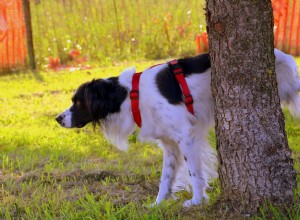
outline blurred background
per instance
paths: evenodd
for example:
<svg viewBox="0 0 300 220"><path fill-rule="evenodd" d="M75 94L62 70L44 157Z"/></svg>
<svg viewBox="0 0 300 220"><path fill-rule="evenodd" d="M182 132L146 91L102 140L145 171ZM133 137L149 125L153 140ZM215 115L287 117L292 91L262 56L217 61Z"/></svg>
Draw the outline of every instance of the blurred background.
<svg viewBox="0 0 300 220"><path fill-rule="evenodd" d="M208 42L205 27L205 0L168 0L162 1L152 0L31 0L0 0L0 75L30 68L35 68L43 70L51 69L55 70L66 69L85 69L97 66L106 66L115 65L119 62L128 61L150 60L189 56L208 51ZM300 0L273 0L274 18L274 28L275 46L280 49L295 56L300 56Z"/></svg>

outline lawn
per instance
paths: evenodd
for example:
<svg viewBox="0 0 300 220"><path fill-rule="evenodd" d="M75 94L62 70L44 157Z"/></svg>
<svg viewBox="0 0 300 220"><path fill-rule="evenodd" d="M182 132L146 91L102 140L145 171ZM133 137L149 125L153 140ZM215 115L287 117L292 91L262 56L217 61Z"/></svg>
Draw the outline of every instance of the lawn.
<svg viewBox="0 0 300 220"><path fill-rule="evenodd" d="M150 204L155 201L161 172L162 152L156 145L148 143L139 143L134 134L130 138L131 147L128 152L120 152L108 143L99 131L90 125L80 129L66 129L59 126L55 120L55 116L71 105L71 97L77 86L83 82L96 78L118 75L122 69L133 64L121 63L108 68L99 68L91 70L75 71L23 73L14 75L0 77L0 202L0 219L167 219L186 219L221 218L227 214L225 205L220 209L213 205L220 192L218 181L213 182L209 191L211 203L189 209L182 208L182 203L192 195L186 192L178 193L179 200L165 202L161 206L150 208ZM289 140L290 146L294 153L295 167L299 175L300 167L300 125L299 120L292 120L290 114L285 111L286 119L286 128ZM158 62L158 61L134 63L139 71ZM300 218L300 209L295 208L287 218ZM283 215L272 208L271 215L276 219L282 219ZM214 146L214 136L212 131L210 139ZM260 218L265 219L263 210Z"/></svg>

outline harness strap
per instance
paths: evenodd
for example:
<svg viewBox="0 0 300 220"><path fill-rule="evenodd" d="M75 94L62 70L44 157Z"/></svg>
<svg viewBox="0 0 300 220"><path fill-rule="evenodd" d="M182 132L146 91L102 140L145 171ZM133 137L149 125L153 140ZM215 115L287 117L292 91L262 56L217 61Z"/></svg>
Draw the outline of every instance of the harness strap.
<svg viewBox="0 0 300 220"><path fill-rule="evenodd" d="M188 110L191 114L194 114L193 104L193 100L192 95L191 95L187 84L184 76L183 71L177 60L173 60L169 62L168 63L174 74L181 88L184 97L184 101L186 106ZM132 80L132 89L130 92L131 105L133 118L138 127L141 127L142 122L141 117L139 106L139 82L142 72L138 72L133 75Z"/></svg>
<svg viewBox="0 0 300 220"><path fill-rule="evenodd" d="M132 78L132 89L130 92L131 106L132 110L132 114L135 122L138 126L139 127L141 127L141 116L139 106L139 83L140 77L142 73L143 72L138 72L140 73L135 73Z"/></svg>
<svg viewBox="0 0 300 220"><path fill-rule="evenodd" d="M169 62L168 63L174 74L180 86L184 97L184 101L187 108L190 113L194 115L193 102L193 98L191 94L185 79L183 71L181 66L179 65L177 60L173 60Z"/></svg>

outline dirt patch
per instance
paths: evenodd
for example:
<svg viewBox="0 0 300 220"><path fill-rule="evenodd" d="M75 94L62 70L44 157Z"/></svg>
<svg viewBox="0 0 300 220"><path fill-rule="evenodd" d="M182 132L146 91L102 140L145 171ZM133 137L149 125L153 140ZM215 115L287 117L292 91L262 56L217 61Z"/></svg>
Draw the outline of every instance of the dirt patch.
<svg viewBox="0 0 300 220"><path fill-rule="evenodd" d="M48 173L37 170L27 173L15 179L16 189L20 188L19 186L25 183L30 183L33 187L33 189L42 185L54 190L59 186L62 188L65 193L63 200L75 201L85 196L84 188L89 193L93 194L95 198L100 200L104 195L116 205L121 206L133 202L142 203L142 201L147 199L148 196L155 197L158 191L159 180L149 179L149 176L128 173L126 174L122 174L105 170L84 171L80 169L77 169L70 172L66 172L64 173L60 171ZM15 197L21 192L18 190L14 190ZM30 197L31 193L23 194L24 195Z"/></svg>
<svg viewBox="0 0 300 220"><path fill-rule="evenodd" d="M55 181L59 183L63 181L67 181L73 179L73 180L78 182L82 181L87 182L102 181L106 179L107 178L116 179L117 175L109 171L90 171L88 172L78 169L67 173L57 172L47 173L49 172L41 172L38 170L26 173L21 177L17 180L17 183L21 183L25 182L34 181L40 180L42 176L43 176L47 177L48 181L50 179L55 179Z"/></svg>
<svg viewBox="0 0 300 220"><path fill-rule="evenodd" d="M102 181L108 178L112 179L112 180L117 178L117 175L109 171L97 171L87 172L87 173L81 170L77 170L70 172L65 176L68 178L76 177L75 178L76 180L81 181L86 181L90 183L96 181Z"/></svg>

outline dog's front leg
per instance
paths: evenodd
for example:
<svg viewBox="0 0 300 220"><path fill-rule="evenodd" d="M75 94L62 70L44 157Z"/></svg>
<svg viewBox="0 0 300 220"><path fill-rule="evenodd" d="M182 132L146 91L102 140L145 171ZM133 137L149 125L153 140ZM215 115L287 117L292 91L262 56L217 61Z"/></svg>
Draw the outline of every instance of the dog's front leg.
<svg viewBox="0 0 300 220"><path fill-rule="evenodd" d="M181 160L179 159L180 155L180 153L176 144L169 142L165 141L161 141L160 145L163 149L164 153L164 157L163 166L160 184L159 188L159 192L156 200L156 204L160 204L163 200L169 199L172 194L172 188L175 180L176 174L180 165Z"/></svg>

